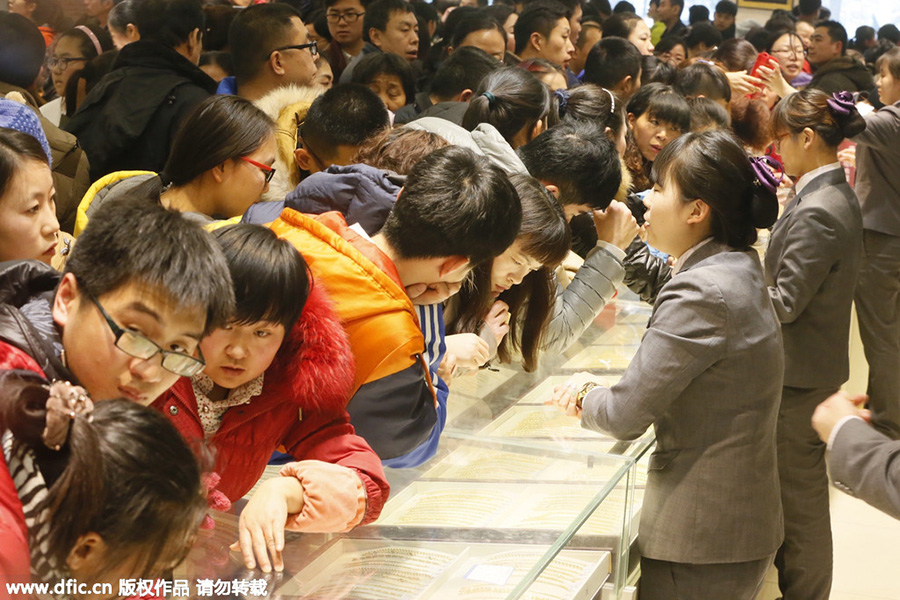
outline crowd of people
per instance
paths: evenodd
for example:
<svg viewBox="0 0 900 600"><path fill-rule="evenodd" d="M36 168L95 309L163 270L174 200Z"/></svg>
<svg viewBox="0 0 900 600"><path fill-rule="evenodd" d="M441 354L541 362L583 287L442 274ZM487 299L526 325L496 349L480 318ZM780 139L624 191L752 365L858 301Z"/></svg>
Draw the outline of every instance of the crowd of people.
<svg viewBox="0 0 900 600"><path fill-rule="evenodd" d="M184 559L209 508L223 510L250 492L269 463L283 464L280 475L257 486L241 513L237 546L247 567L282 571L285 531L340 533L377 520L390 491L384 468L415 468L436 455L453 381L492 362L515 363L528 372L573 344L624 285L654 308L637 354L616 385L559 385L547 400L588 427L627 441L654 427L656 437L640 524L641 599L754 598L774 563L785 600L829 598L833 567L825 448L833 449L835 483L900 517L900 283L900 30L859 27L854 38L815 0L801 0L793 12L775 9L766 23L739 21L735 3L691 7L684 23L684 0L651 0L645 16L628 2L565 0L480 1L334 0L255 2L216 0L88 0L79 8L49 0L12 0L0 19L0 460L0 582L54 582L70 576L86 583L165 577ZM847 378L851 307L855 303L869 370L867 395L838 394Z"/></svg>

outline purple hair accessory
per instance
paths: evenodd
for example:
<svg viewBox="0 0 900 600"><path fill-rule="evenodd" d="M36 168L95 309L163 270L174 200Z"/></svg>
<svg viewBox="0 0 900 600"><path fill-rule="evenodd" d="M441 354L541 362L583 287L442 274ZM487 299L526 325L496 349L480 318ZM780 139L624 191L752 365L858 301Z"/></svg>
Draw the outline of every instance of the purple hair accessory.
<svg viewBox="0 0 900 600"><path fill-rule="evenodd" d="M834 113L845 116L849 115L855 106L853 94L848 91L841 91L833 94L831 98L826 101L828 105Z"/></svg>
<svg viewBox="0 0 900 600"><path fill-rule="evenodd" d="M777 188L783 179L784 175L784 170L782 165L770 156L761 156L759 157L750 157L751 165L755 175L753 182L755 186L763 187L773 194L777 194ZM778 171L778 177L772 171L772 167Z"/></svg>
<svg viewBox="0 0 900 600"><path fill-rule="evenodd" d="M557 99L558 103L558 110L560 118L565 117L567 110L567 104L570 94L568 90L560 89L556 89L553 93Z"/></svg>

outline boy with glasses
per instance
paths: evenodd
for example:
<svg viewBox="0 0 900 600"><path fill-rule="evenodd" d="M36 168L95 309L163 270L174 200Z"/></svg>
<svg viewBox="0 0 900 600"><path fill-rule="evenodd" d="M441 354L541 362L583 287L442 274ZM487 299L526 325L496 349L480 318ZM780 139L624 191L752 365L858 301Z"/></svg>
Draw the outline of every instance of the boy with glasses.
<svg viewBox="0 0 900 600"><path fill-rule="evenodd" d="M95 401L123 397L148 406L180 377L194 375L205 367L198 342L209 331L223 324L232 312L234 298L229 271L221 250L206 232L177 213L142 199L104 204L79 239L62 275L36 261L5 262L0 271L0 368L33 370L52 380L60 379L84 386Z"/></svg>
<svg viewBox="0 0 900 600"><path fill-rule="evenodd" d="M351 60L360 54L365 43L363 39L363 26L365 11L368 1L356 0L326 0L326 19L329 31L332 37L332 41L327 50L322 53L331 65L335 81L339 80L342 73Z"/></svg>

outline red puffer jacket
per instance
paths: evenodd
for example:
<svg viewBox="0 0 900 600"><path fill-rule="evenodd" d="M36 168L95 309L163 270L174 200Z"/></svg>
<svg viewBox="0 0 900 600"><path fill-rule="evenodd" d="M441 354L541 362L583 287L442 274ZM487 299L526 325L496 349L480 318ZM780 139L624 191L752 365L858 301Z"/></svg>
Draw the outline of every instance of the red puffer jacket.
<svg viewBox="0 0 900 600"><path fill-rule="evenodd" d="M355 470L360 476L366 489L367 507L361 525L377 519L390 491L379 458L364 440L355 434L345 407L354 382L354 362L346 335L321 286L314 285L300 318L264 376L263 392L248 404L232 407L225 414L221 427L208 443L216 453L216 472L222 477L218 489L233 501L247 493L260 477L273 451L280 446L298 460L317 460L341 465ZM204 434L190 380L183 377L151 406L166 414L188 441L203 440Z"/></svg>

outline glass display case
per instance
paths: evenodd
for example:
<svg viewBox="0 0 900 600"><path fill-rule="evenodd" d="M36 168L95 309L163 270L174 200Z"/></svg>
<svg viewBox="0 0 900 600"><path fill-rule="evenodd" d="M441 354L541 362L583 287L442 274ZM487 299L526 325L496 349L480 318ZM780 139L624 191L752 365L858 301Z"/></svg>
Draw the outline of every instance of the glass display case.
<svg viewBox="0 0 900 600"><path fill-rule="evenodd" d="M635 441L623 442L581 428L579 420L545 404L555 386L584 371L600 377L609 386L616 382L637 349L651 310L637 301L620 299L608 307L577 343L562 355L545 358L536 374L507 366L493 367L453 379L448 405L448 420L437 455L418 469L387 469L392 493L378 521L342 535L286 534L285 573L266 576L270 598L364 599L555 599L619 598L631 574L629 557L634 544L646 478L646 461L653 443L652 431ZM237 540L235 515L217 515L217 529L203 533L183 570L192 579L203 576L260 578L263 574L242 572L238 553L227 553L227 545Z"/></svg>

